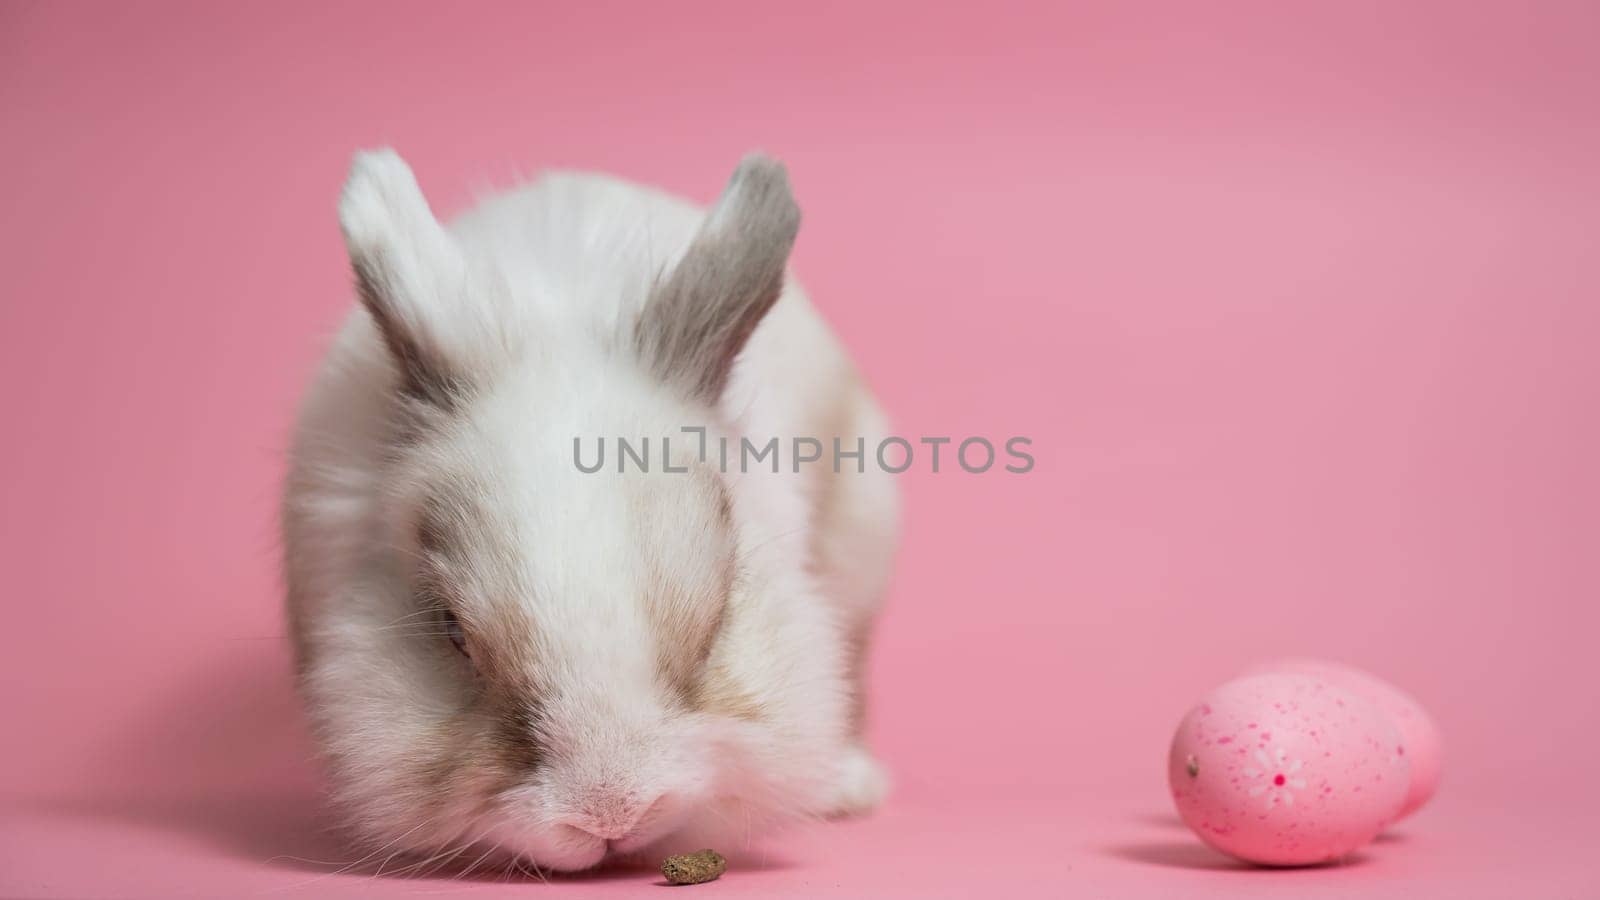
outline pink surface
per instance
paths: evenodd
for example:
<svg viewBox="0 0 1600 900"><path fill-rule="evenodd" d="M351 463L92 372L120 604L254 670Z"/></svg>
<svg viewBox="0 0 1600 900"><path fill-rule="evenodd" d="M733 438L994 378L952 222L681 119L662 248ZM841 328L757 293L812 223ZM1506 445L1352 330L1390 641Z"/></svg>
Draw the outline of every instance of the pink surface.
<svg viewBox="0 0 1600 900"><path fill-rule="evenodd" d="M1597 700L1600 336L1600 57L1594 4L1339 4L1289 15L1279 6L984 5L981 16L927 4L789 7L581 4L515 7L47 5L0 4L0 376L10 400L0 465L7 626L0 635L0 897L487 892L496 885L327 874L348 855L319 829L316 783L290 695L275 576L274 502L293 399L350 296L332 206L351 150L385 142L403 149L440 209L460 209L473 189L551 164L603 168L708 199L742 151L760 146L787 159L807 217L795 265L909 435L1031 436L1038 467L1029 475L908 474L908 539L875 667L875 736L901 787L880 817L765 840L706 895L1586 897L1600 895ZM1287 654L1342 659L1385 676L1426 704L1445 732L1446 772L1434 802L1340 869L1241 870L1202 846L1173 817L1162 768L1170 733L1191 702L1253 660ZM563 896L635 892L653 879L626 873L558 884Z"/></svg>

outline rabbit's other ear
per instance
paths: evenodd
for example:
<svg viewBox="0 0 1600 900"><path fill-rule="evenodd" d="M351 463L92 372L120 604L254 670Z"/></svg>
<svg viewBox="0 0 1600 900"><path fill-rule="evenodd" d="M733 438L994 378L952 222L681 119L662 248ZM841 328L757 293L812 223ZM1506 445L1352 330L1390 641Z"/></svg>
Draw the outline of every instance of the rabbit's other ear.
<svg viewBox="0 0 1600 900"><path fill-rule="evenodd" d="M636 334L638 351L658 378L709 404L722 395L735 358L782 291L786 264L798 231L801 215L791 195L784 166L772 159L753 154L740 163L683 257L656 287L642 312Z"/></svg>
<svg viewBox="0 0 1600 900"><path fill-rule="evenodd" d="M391 149L360 152L354 158L339 204L339 219L361 302L370 314L401 373L405 392L444 406L462 390L470 361L464 329L471 327L463 305L467 300L467 265L459 247L433 215L407 163Z"/></svg>

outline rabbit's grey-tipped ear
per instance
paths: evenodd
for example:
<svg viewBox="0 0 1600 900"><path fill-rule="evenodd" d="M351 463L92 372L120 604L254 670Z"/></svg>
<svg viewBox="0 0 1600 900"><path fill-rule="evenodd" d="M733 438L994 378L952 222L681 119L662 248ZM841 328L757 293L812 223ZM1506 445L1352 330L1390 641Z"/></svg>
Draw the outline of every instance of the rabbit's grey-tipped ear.
<svg viewBox="0 0 1600 900"><path fill-rule="evenodd" d="M741 162L679 264L656 286L641 316L637 333L638 350L657 376L707 403L716 402L724 389L734 360L782 290L785 267L799 227L800 213L791 195L784 166L769 158L752 155Z"/></svg>
<svg viewBox="0 0 1600 900"><path fill-rule="evenodd" d="M466 265L459 248L434 217L409 167L394 151L386 149L356 154L339 202L339 219L362 304L371 315L402 375L405 391L438 404L447 403L459 389L462 373L452 355L451 324L465 293Z"/></svg>

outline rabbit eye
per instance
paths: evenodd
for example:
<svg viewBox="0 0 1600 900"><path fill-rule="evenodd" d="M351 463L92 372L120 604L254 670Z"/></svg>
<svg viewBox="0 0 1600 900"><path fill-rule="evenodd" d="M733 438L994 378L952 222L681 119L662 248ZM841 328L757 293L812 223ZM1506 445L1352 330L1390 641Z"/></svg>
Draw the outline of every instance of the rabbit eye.
<svg viewBox="0 0 1600 900"><path fill-rule="evenodd" d="M443 621L445 628L445 632L454 647L465 656L471 657L466 644L463 628L459 621L453 613L447 610L443 614Z"/></svg>

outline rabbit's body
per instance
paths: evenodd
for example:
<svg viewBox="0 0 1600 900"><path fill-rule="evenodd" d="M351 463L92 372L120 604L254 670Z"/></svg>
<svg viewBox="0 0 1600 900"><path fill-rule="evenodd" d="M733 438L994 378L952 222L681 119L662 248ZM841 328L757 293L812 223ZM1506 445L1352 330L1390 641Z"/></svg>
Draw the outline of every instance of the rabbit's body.
<svg viewBox="0 0 1600 900"><path fill-rule="evenodd" d="M364 839L421 854L480 847L541 866L582 869L609 854L686 846L772 819L867 810L882 796L883 775L859 742L862 659L896 543L896 493L871 456L885 424L852 365L799 288L780 279L797 218L776 165L747 161L710 217L667 195L598 176L556 175L485 201L446 231L436 224L399 157L372 153L357 160L340 212L363 300L341 331L302 408L285 499L286 574L302 687L342 803ZM618 471L620 438L648 449L649 472ZM758 448L777 437L782 464L740 462L743 436ZM793 438L815 438L825 450L823 461L792 466ZM866 471L831 464L835 436L849 452L863 439ZM604 440L607 455L600 472L580 471ZM670 439L673 470L664 472L662 438Z"/></svg>

